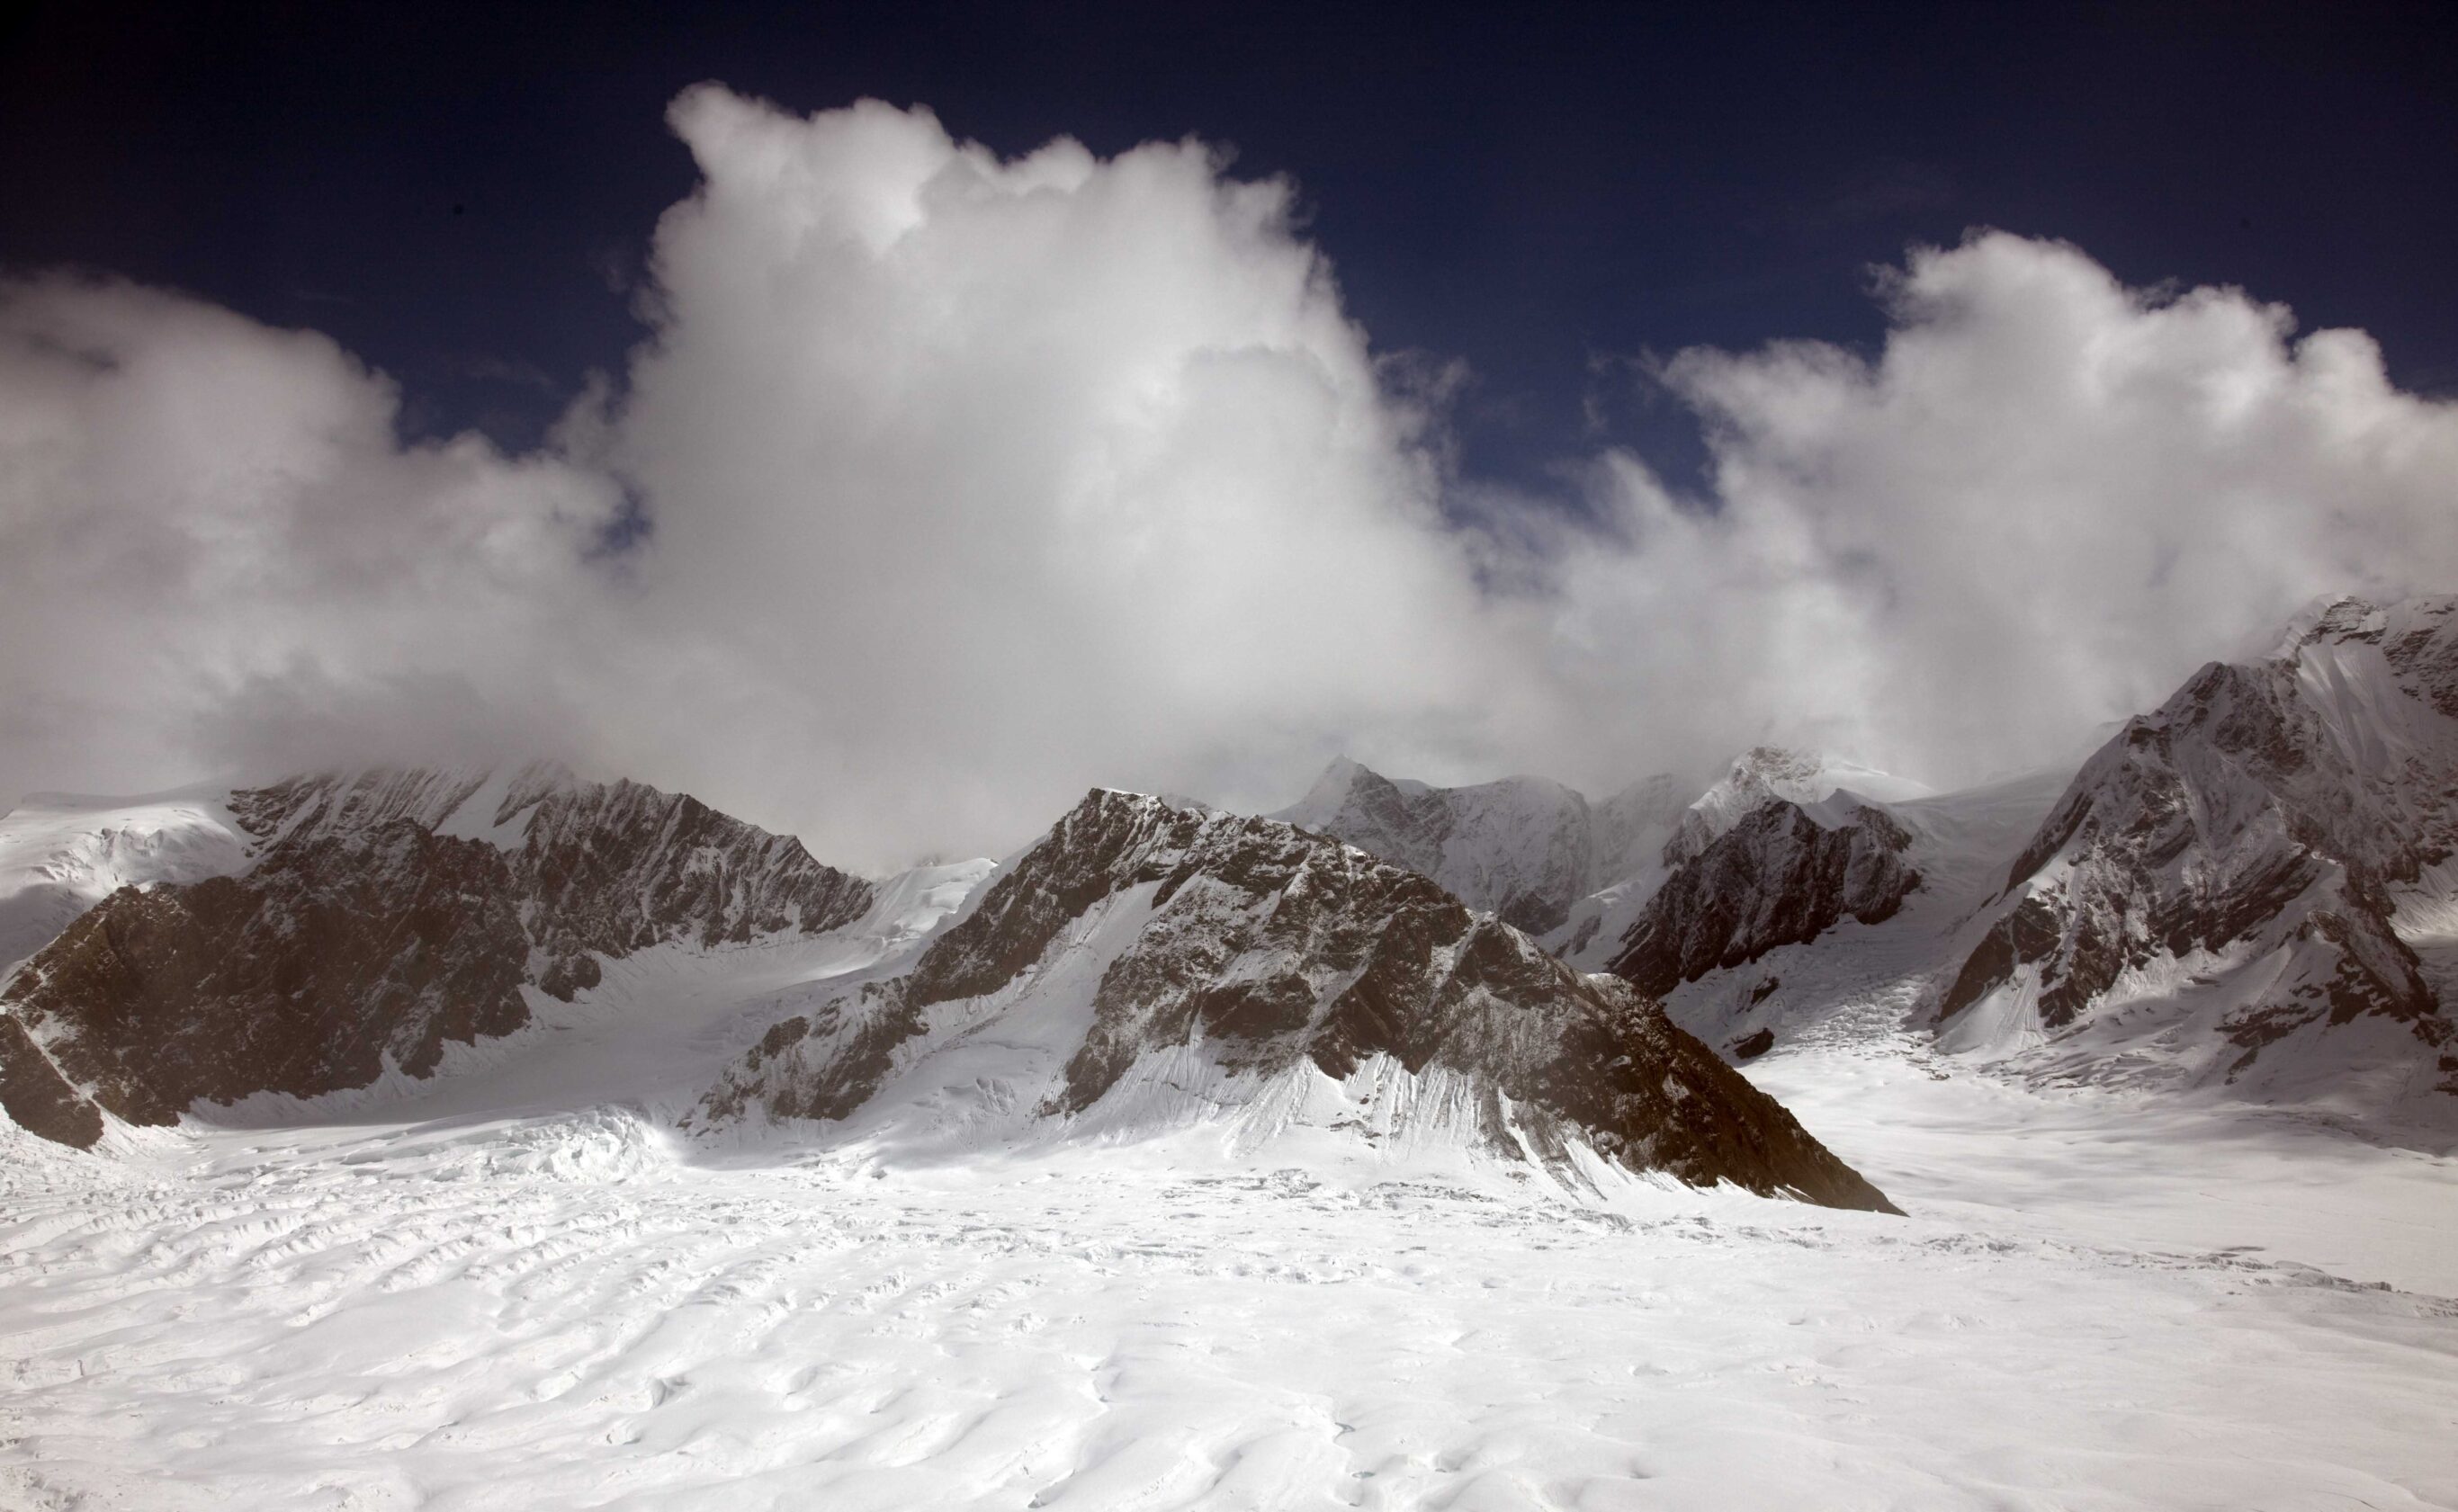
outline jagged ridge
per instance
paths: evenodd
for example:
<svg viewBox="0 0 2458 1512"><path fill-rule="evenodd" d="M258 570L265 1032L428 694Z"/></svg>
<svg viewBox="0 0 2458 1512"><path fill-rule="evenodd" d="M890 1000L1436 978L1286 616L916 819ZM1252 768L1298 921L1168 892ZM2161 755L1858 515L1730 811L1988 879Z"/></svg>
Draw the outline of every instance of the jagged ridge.
<svg viewBox="0 0 2458 1512"><path fill-rule="evenodd" d="M1096 910L1130 908L1137 925L1099 966L1085 1027L1044 1092L1040 1114L1055 1119L1091 1110L1144 1057L1196 1046L1226 1071L1268 1077L1308 1067L1337 1081L1385 1055L1408 1072L1457 1071L1509 1101L1522 1129L1558 1147L1575 1138L1627 1167L1846 1207L1885 1208L1884 1197L1626 983L1573 972L1510 925L1474 912L1426 877L1283 823L1173 807L1152 797L1096 790L998 880L902 979L875 984L780 1025L707 1098L706 1115L721 1122L759 1107L780 1116L843 1118L864 1107L899 1069L993 1021L1032 1011L1036 975L1057 969L1062 936Z"/></svg>
<svg viewBox="0 0 2458 1512"><path fill-rule="evenodd" d="M1922 879L1906 860L1913 837L1880 808L1846 802L1819 805L1817 814L1794 802L1770 799L1704 845L1651 897L1609 968L1653 995L1683 983L1757 960L1778 947L1811 941L1847 917L1871 925L1892 917Z"/></svg>
<svg viewBox="0 0 2458 1512"><path fill-rule="evenodd" d="M2253 1070L2265 1048L2306 1027L2339 1028L2364 1018L2401 1023L2438 1059L2442 1091L2458 1092L2450 1025L2414 951L2399 934L2397 893L2458 849L2458 600L2420 600L2385 611L2350 598L2328 606L2292 635L2278 656L2251 666L2207 665L2156 713L2136 718L2087 763L2013 865L1937 1005L1948 1023L2024 977L2035 983L2038 1022L2052 1033L2089 1019L2127 973L2193 955L2276 963L2276 978L2218 1025L2230 1050L2220 1070L2230 1080Z"/></svg>
<svg viewBox="0 0 2458 1512"><path fill-rule="evenodd" d="M228 1102L262 1091L308 1095L371 1085L388 1063L414 1076L431 1072L447 1045L511 1032L529 1021L525 984L567 1000L599 980L598 956L618 957L670 939L710 947L788 928L817 934L858 919L873 901L870 884L814 861L794 839L770 835L683 797L627 782L593 785L542 766L506 777L411 770L308 777L231 795L229 811L260 847L242 875L115 891L28 961L6 989L13 1038L0 1048L0 1100L21 1124L98 1132L98 1119L57 1109L95 1105L134 1124L169 1123L198 1099Z"/></svg>

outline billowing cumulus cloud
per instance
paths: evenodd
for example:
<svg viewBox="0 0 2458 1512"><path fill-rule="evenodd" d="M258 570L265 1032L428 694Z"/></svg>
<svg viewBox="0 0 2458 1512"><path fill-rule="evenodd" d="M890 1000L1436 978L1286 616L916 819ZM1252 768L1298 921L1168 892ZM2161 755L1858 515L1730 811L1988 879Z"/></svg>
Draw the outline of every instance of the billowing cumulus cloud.
<svg viewBox="0 0 2458 1512"><path fill-rule="evenodd" d="M1055 813L1094 780L1260 798L1351 737L1426 748L1465 739L1525 697L1441 511L1417 417L1390 397L1320 257L1291 231L1286 185L1232 181L1199 143L1149 145L1104 163L1067 140L1010 163L951 140L930 114L868 104L805 120L706 88L679 99L672 122L699 161L702 188L660 222L654 251L657 329L607 424L603 458L647 499L658 527L640 566L662 634L703 648L686 701L719 700L739 737L708 750L705 730L673 728L648 755L658 770L693 764L729 792L807 787L934 847L964 846Z"/></svg>
<svg viewBox="0 0 2458 1512"><path fill-rule="evenodd" d="M951 139L929 114L867 103L805 118L705 87L673 108L703 182L657 226L642 348L531 456L506 456L478 439L402 445L392 386L331 344L154 290L54 278L0 286L0 788L121 788L333 761L550 755L692 790L861 866L1016 843L1094 781L1276 802L1338 749L1437 778L1547 770L1598 789L1767 738L1821 743L1945 782L2064 753L2094 724L2156 701L2201 658L2245 651L2314 592L2458 586L2458 416L2389 386L2370 340L2350 331L2296 337L2287 314L2230 290L2129 291L2074 248L1996 235L1914 256L1885 285L1893 330L1869 360L1816 344L1677 355L1657 377L1705 425L1715 462L1709 497L1674 498L1635 456L1586 458L1583 508L1533 507L1463 528L1439 425L1377 361L1277 181L1241 182L1201 143L1153 144L1106 161L1065 140L1013 161ZM612 550L607 527L635 507L653 528Z"/></svg>
<svg viewBox="0 0 2458 1512"><path fill-rule="evenodd" d="M1566 644L1581 648L1583 681L1619 692L1594 704L1630 722L1585 743L1602 753L1643 741L1649 710L1726 708L1682 732L1700 754L1748 734L1844 747L1878 763L1948 783L2040 762L2103 723L2157 703L2204 659L2263 652L2292 612L2321 592L2458 590L2458 408L2394 390L2371 338L2341 329L2296 337L2290 312L2224 288L2173 295L2127 288L2073 246L1988 233L1950 250L1919 250L1884 283L1893 328L1873 362L1818 342L1782 343L1752 354L1685 351L1660 376L1702 419L1713 453L1713 498L1675 502L1633 457L1602 458L1596 472L1622 544L1565 553Z"/></svg>

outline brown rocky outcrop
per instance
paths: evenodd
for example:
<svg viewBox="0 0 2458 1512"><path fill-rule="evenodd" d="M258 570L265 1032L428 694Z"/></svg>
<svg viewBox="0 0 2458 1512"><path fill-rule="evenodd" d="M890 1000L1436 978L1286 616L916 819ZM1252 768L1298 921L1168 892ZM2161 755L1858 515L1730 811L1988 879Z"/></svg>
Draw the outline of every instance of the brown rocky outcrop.
<svg viewBox="0 0 2458 1512"><path fill-rule="evenodd" d="M511 1032L529 1017L519 992L529 950L503 857L484 841L439 838L406 818L277 852L248 875L145 891L126 887L81 917L11 983L10 1004L31 1031L46 1035L59 1069L108 1110L134 1124L168 1124L196 1100L232 1101L263 1090L306 1096L373 1083L388 1057L414 1076L432 1070L446 1043Z"/></svg>
<svg viewBox="0 0 2458 1512"><path fill-rule="evenodd" d="M17 1126L40 1137L78 1149L91 1149L104 1133L103 1117L93 1102L69 1083L16 1017L0 1015L0 1107Z"/></svg>

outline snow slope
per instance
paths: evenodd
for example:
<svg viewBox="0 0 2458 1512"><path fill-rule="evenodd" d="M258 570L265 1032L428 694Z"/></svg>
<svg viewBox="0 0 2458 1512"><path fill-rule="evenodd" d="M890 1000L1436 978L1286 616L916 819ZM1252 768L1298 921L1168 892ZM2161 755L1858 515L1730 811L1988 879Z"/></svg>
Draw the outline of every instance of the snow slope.
<svg viewBox="0 0 2458 1512"><path fill-rule="evenodd" d="M250 840L228 808L228 789L210 784L140 797L115 798L49 794L31 795L0 818L0 981L81 914L121 886L190 881L237 872L246 865Z"/></svg>
<svg viewBox="0 0 2458 1512"><path fill-rule="evenodd" d="M1864 1033L1782 1046L1752 1068L1906 1203L1907 1219L1634 1185L1578 1198L1448 1149L1403 1156L1346 1141L1257 1167L1209 1133L929 1162L885 1150L681 1140L619 1105L489 1111L452 1076L362 1094L355 1111L317 1122L132 1132L115 1164L0 1131L0 1501L10 1507L661 1508L1712 1507L2332 1508L2458 1505L2458 1167L2239 1110L2198 1111L2115 1090L2031 1090Z"/></svg>

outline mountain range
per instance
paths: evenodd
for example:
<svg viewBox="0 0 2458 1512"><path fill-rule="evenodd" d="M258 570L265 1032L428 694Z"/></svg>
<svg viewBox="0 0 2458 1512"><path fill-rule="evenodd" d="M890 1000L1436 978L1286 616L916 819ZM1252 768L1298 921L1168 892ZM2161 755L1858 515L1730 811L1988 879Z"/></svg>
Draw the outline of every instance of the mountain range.
<svg viewBox="0 0 2458 1512"><path fill-rule="evenodd" d="M1709 782L1655 775L1599 801L1538 777L1442 789L1338 760L1296 805L1263 818L1099 788L1012 858L863 880L691 797L540 764L506 771L366 770L125 799L31 797L0 824L0 1109L35 1134L105 1152L134 1130L247 1108L313 1120L350 1101L493 1078L514 1095L629 1101L698 1138L863 1141L947 1154L1202 1128L1248 1154L1317 1138L1375 1150L1463 1145L1567 1185L1660 1179L1887 1212L1887 1199L1733 1067L1807 1033L1889 1037L2015 1075L2291 1105L2396 1137L2458 1126L2458 599L2320 605L2265 659L2206 668L2081 764L1948 794L1823 754L1753 749Z"/></svg>

